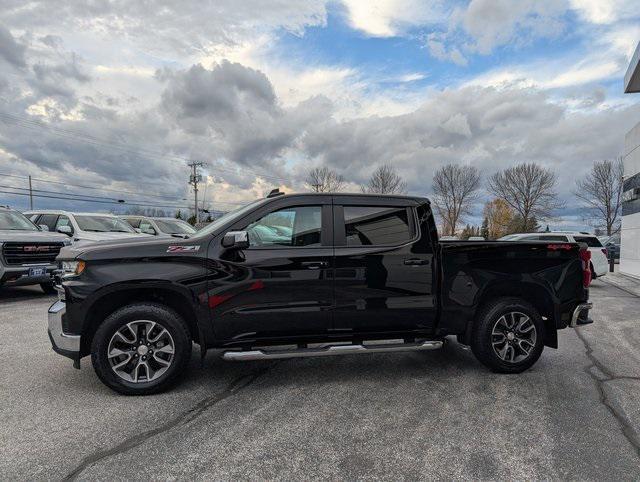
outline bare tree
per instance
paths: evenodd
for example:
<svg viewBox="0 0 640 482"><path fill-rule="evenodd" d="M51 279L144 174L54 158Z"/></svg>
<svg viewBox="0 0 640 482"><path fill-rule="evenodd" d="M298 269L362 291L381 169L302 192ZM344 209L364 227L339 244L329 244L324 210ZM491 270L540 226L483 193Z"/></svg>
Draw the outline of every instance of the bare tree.
<svg viewBox="0 0 640 482"><path fill-rule="evenodd" d="M470 215L473 204L478 198L478 191L480 187L480 174L474 166L463 166L448 164L439 169L435 174L433 179L434 199L435 206L443 222L445 235L455 235L458 222L462 222L464 215Z"/></svg>
<svg viewBox="0 0 640 482"><path fill-rule="evenodd" d="M498 198L502 199L514 210L521 220L522 229L529 230L533 219L541 220L553 217L554 211L562 207L555 190L556 182L556 176L550 169L544 168L535 163L523 163L496 173L489 179L488 190Z"/></svg>
<svg viewBox="0 0 640 482"><path fill-rule="evenodd" d="M338 174L334 171L325 166L323 167L317 167L310 170L306 179L305 182L309 189L315 192L335 192L341 190L345 183L343 176Z"/></svg>
<svg viewBox="0 0 640 482"><path fill-rule="evenodd" d="M607 160L594 162L591 170L584 178L577 180L574 194L582 201L585 212L585 218L596 228L605 229L608 236L615 234L620 228L620 221L619 217L621 206L621 198L623 187L623 177L624 171L622 159L618 158L614 161Z"/></svg>
<svg viewBox="0 0 640 482"><path fill-rule="evenodd" d="M363 193L390 194L406 194L407 190L406 182L398 175L393 167L384 163L374 171L366 185L362 186L361 189Z"/></svg>

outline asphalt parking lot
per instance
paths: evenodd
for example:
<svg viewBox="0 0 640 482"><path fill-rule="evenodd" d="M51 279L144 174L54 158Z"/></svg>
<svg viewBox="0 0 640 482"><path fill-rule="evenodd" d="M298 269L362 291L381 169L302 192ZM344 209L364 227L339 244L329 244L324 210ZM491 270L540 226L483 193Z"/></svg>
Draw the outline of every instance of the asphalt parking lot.
<svg viewBox="0 0 640 482"><path fill-rule="evenodd" d="M639 479L640 471L640 298L634 291L597 280L592 287L594 325L560 331L560 350L546 349L538 363L525 374L508 376L490 373L454 342L435 352L358 355L330 358L238 363L223 362L210 352L202 368L196 355L185 381L169 393L142 398L118 396L100 383L86 358L80 372L51 350L46 331L46 309L54 300L33 287L0 291L0 444L0 478L14 480L52 479L107 480L156 479L303 479L320 478L345 479L488 478Z"/></svg>

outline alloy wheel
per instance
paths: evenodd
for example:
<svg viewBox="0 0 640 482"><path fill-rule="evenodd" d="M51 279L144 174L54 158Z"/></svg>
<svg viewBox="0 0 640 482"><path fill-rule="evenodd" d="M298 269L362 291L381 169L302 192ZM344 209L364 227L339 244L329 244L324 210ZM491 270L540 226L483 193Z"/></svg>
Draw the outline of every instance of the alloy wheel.
<svg viewBox="0 0 640 482"><path fill-rule="evenodd" d="M518 363L528 358L535 348L537 339L537 331L532 319L526 314L519 312L510 312L501 316L494 324L491 334L491 340L493 349L495 353L500 359L509 363Z"/></svg>
<svg viewBox="0 0 640 482"><path fill-rule="evenodd" d="M111 367L116 375L127 382L138 383L149 382L158 378L169 369L174 360L175 348L174 340L167 329L159 323L147 320L140 320L127 323L117 330L111 338L108 346L107 357Z"/></svg>

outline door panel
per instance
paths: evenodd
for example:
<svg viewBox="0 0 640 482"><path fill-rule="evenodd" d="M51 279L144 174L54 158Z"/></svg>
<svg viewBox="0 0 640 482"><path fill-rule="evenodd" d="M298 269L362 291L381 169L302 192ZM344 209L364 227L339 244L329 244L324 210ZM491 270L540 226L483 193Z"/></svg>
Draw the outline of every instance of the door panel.
<svg viewBox="0 0 640 482"><path fill-rule="evenodd" d="M335 281L336 307L334 313L334 330L366 333L414 330L431 331L434 327L436 311L433 277L433 251L429 240L425 214L429 206L422 206L417 211L400 206L378 206L367 209L352 209L347 205L335 207L336 224L334 228L337 235L335 254ZM397 242L403 239L404 243L399 246L354 245L363 242ZM343 232L345 237L339 240Z"/></svg>
<svg viewBox="0 0 640 482"><path fill-rule="evenodd" d="M313 200L313 204L303 202L294 207L281 206L277 203L268 210L259 213L228 230L248 230L251 245L247 250L226 252L215 241L210 249L210 259L216 259L216 250L220 261L216 267L217 277L211 277L208 301L216 335L220 339L237 341L258 339L327 334L331 327L331 310L333 306L333 248L328 237L332 231L331 197Z"/></svg>

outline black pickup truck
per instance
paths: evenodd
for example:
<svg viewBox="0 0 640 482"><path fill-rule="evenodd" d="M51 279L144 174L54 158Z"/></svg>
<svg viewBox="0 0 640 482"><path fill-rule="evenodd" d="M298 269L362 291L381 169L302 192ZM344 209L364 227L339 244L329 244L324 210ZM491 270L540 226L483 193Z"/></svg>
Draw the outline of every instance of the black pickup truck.
<svg viewBox="0 0 640 482"><path fill-rule="evenodd" d="M459 343L469 346L480 361L495 372L518 373L535 364L545 345L557 348L557 330L590 322L588 292L591 276L587 246L569 243L525 242L439 242L429 200L418 197L348 194L304 194L282 195L278 191L222 217L188 239L119 240L63 249L58 258L59 300L49 308L49 335L55 351L72 359L77 369L81 358L90 354L96 373L106 385L124 394L148 394L164 390L177 380L188 364L195 341L203 357L208 348L220 349L225 360L251 360L430 349L440 348L448 335L455 335Z"/></svg>

